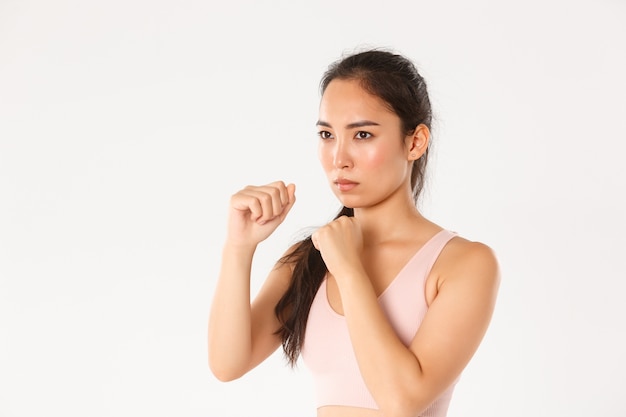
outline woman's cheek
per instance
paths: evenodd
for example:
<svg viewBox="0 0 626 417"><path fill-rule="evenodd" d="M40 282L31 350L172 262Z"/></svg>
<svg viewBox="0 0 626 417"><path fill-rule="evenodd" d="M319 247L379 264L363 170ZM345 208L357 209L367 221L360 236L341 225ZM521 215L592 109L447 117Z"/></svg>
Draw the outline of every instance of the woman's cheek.
<svg viewBox="0 0 626 417"><path fill-rule="evenodd" d="M363 154L361 160L367 167L371 168L375 168L385 164L387 157L386 152L378 147L373 146L363 149L362 150Z"/></svg>
<svg viewBox="0 0 626 417"><path fill-rule="evenodd" d="M322 142L318 146L318 158L323 169L327 171L331 168L332 162L332 153L328 145L327 145Z"/></svg>

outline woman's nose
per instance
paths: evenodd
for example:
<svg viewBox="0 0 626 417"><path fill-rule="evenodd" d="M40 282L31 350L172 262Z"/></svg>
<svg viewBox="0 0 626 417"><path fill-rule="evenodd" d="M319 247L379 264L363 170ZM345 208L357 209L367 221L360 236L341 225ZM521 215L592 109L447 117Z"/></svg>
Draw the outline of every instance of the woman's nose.
<svg viewBox="0 0 626 417"><path fill-rule="evenodd" d="M333 163L336 168L340 169L349 168L353 166L352 156L351 155L350 144L344 140L338 139L334 150L333 159Z"/></svg>

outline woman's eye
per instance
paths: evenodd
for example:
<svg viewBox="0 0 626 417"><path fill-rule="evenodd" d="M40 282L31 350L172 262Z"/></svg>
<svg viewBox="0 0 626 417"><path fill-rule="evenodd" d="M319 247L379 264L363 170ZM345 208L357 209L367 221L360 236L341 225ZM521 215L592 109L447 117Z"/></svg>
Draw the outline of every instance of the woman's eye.
<svg viewBox="0 0 626 417"><path fill-rule="evenodd" d="M318 134L319 135L321 139L328 139L332 138L332 134L330 132L326 131L319 131Z"/></svg>
<svg viewBox="0 0 626 417"><path fill-rule="evenodd" d="M368 132L363 131L359 131L358 133L357 131L356 138L359 139L367 139L371 137L372 135Z"/></svg>

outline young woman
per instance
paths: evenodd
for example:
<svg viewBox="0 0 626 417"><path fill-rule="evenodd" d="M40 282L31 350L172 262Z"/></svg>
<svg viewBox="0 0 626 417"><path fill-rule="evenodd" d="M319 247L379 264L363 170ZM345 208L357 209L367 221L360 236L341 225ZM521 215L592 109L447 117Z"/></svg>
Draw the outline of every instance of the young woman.
<svg viewBox="0 0 626 417"><path fill-rule="evenodd" d="M422 189L428 156L432 112L425 82L408 59L389 52L374 50L351 55L331 65L322 79L318 126L319 158L333 192L343 207L335 219L289 249L271 272L254 301L250 303L250 270L255 248L279 226L295 203L295 185L279 182L258 186L248 186L231 197L227 238L223 250L222 265L209 319L209 362L213 373L222 381L234 380L251 370L281 346L292 366L301 354L313 376L317 393L317 417L445 416L455 382L478 347L491 318L499 282L498 264L489 246L469 241L421 216L415 204Z"/></svg>

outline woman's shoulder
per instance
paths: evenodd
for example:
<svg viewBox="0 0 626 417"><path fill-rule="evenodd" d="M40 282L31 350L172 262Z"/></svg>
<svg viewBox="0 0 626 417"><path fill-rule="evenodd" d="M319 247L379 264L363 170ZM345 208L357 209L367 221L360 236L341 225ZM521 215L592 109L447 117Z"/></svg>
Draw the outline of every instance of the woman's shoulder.
<svg viewBox="0 0 626 417"><path fill-rule="evenodd" d="M493 248L487 244L479 241L474 241L454 232L454 236L444 247L436 263L438 275L442 278L447 279L453 278L460 279L464 278L485 281L486 285L490 283L496 285L499 281L499 269L497 257Z"/></svg>
<svg viewBox="0 0 626 417"><path fill-rule="evenodd" d="M496 258L495 251L486 243L479 241L475 241L463 236L457 232L451 231L454 237L450 241L447 247L449 251L454 253L455 256L459 256L463 258L483 260L495 260Z"/></svg>
<svg viewBox="0 0 626 417"><path fill-rule="evenodd" d="M420 229L425 231L420 235L429 237L417 239L419 242L431 240L438 235L442 234L450 236L438 257L444 260L456 264L470 262L496 262L496 257L495 252L490 246L483 242L471 240L453 229L445 227L441 225L426 219L426 223L420 224Z"/></svg>

